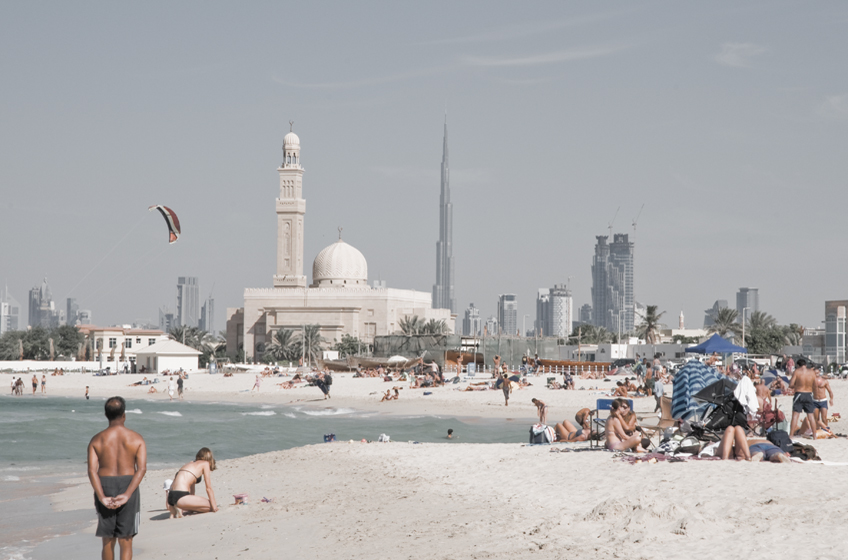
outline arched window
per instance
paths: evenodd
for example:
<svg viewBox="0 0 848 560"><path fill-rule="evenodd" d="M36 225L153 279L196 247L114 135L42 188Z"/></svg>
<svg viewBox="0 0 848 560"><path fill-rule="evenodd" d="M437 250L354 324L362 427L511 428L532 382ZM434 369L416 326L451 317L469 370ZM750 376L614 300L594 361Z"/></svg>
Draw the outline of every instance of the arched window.
<svg viewBox="0 0 848 560"><path fill-rule="evenodd" d="M293 157L293 162L296 166L297 162L297 157L296 153Z"/></svg>
<svg viewBox="0 0 848 560"><path fill-rule="evenodd" d="M292 163L291 159L292 159L290 154L288 155L287 156L287 164L291 164Z"/></svg>

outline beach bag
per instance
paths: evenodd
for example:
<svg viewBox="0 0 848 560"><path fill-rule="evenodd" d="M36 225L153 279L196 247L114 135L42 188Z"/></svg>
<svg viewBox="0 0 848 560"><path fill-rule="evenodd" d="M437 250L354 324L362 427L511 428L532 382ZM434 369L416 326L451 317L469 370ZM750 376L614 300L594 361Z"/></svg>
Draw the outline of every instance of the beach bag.
<svg viewBox="0 0 848 560"><path fill-rule="evenodd" d="M767 440L774 445L778 447L783 451L790 454L794 449L793 444L787 432L783 430L776 429L771 431L767 436Z"/></svg>
<svg viewBox="0 0 848 560"><path fill-rule="evenodd" d="M382 433L378 438L378 442L390 442L390 436L384 433Z"/></svg>
<svg viewBox="0 0 848 560"><path fill-rule="evenodd" d="M329 386L333 384L333 380L332 375L328 374L326 375L325 376L325 383L328 387Z"/></svg>
<svg viewBox="0 0 848 560"><path fill-rule="evenodd" d="M555 442L555 433L553 428L537 422L530 430L530 444L549 444Z"/></svg>

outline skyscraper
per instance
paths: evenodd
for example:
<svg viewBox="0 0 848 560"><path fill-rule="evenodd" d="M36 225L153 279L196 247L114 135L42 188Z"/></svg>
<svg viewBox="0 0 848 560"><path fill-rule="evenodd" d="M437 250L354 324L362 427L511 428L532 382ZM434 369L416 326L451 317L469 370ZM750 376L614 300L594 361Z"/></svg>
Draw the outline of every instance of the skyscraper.
<svg viewBox="0 0 848 560"><path fill-rule="evenodd" d="M29 297L29 326L34 327L39 327L50 328L59 326L59 322L61 314L55 310L55 306L50 289L45 278L40 287L35 287L30 290Z"/></svg>
<svg viewBox="0 0 848 560"><path fill-rule="evenodd" d="M752 287L741 287L736 294L736 307L738 314L737 321L741 323L745 317L742 316L749 317L755 311L759 311L759 307L758 288Z"/></svg>
<svg viewBox="0 0 848 560"><path fill-rule="evenodd" d="M634 245L627 234L615 234L611 244L607 244L608 236L598 236L592 268L593 285L592 292L594 324L616 333L625 333L634 330L634 297L633 276L634 262L633 253Z"/></svg>
<svg viewBox="0 0 848 560"><path fill-rule="evenodd" d="M441 170L440 219L439 240L437 244L436 281L433 287L432 302L433 308L450 309L452 313L456 313L456 305L454 293L454 260L452 254L452 205L450 197L448 145L447 134L447 126L445 121L444 129L443 154Z"/></svg>
<svg viewBox="0 0 848 560"><path fill-rule="evenodd" d="M174 319L175 326L180 326L197 327L199 324L199 287L196 277L179 277L177 286L176 307L176 313Z"/></svg>
<svg viewBox="0 0 848 560"><path fill-rule="evenodd" d="M214 299L211 294L204 303L201 309L201 317L199 326L201 330L214 334L215 323L214 320Z"/></svg>
<svg viewBox="0 0 848 560"><path fill-rule="evenodd" d="M550 316L550 294L548 289L542 288L537 290L536 311L536 319L534 323L535 332L544 336L550 335Z"/></svg>
<svg viewBox="0 0 848 560"><path fill-rule="evenodd" d="M21 328L20 319L20 305L9 293L7 286L0 294L0 334L10 331L18 330Z"/></svg>
<svg viewBox="0 0 848 560"><path fill-rule="evenodd" d="M479 336L482 332L482 320L479 313L479 310L472 302L465 311L463 322L463 327L462 331L465 336Z"/></svg>
<svg viewBox="0 0 848 560"><path fill-rule="evenodd" d="M517 334L517 299L515 294L500 294L498 301L498 323L501 333L505 335L513 335Z"/></svg>
<svg viewBox="0 0 848 560"><path fill-rule="evenodd" d="M566 285L556 285L549 290L549 300L548 323L543 335L558 337L566 337L571 334L573 323L573 300L571 292Z"/></svg>
<svg viewBox="0 0 848 560"><path fill-rule="evenodd" d="M79 307L76 298L67 298L66 303L66 318L67 324L72 326L75 325L78 317Z"/></svg>

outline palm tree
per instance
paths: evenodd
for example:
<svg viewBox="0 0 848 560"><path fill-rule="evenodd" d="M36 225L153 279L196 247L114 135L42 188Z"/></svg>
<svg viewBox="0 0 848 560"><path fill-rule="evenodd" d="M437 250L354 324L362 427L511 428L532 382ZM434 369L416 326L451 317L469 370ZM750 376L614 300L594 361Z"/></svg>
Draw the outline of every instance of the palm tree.
<svg viewBox="0 0 848 560"><path fill-rule="evenodd" d="M446 322L443 318L442 320L431 319L421 325L420 334L433 335L444 335L450 333Z"/></svg>
<svg viewBox="0 0 848 560"><path fill-rule="evenodd" d="M424 323L416 314L412 316L405 316L400 319L398 323L401 333L408 336L412 336L420 334L423 327Z"/></svg>
<svg viewBox="0 0 848 560"><path fill-rule="evenodd" d="M642 323L636 327L636 335L646 341L647 344L656 344L659 340L660 323L659 320L666 312L657 313L658 306L654 305L647 306L645 314L641 315L643 319Z"/></svg>
<svg viewBox="0 0 848 560"><path fill-rule="evenodd" d="M570 337L573 340L577 340L579 336L580 343L585 344L599 344L613 342L614 335L604 327L599 327L592 325L584 324L577 328L575 328Z"/></svg>
<svg viewBox="0 0 848 560"><path fill-rule="evenodd" d="M203 347L204 343L211 342L211 337L209 333L197 327L188 326L184 326L172 327L169 331L169 336L173 339L197 350L203 351Z"/></svg>
<svg viewBox="0 0 848 560"><path fill-rule="evenodd" d="M714 324L708 330L709 333L715 333L724 338L728 338L728 334L735 341L737 337L741 337L742 327L737 321L738 313L735 309L727 308L720 308L714 318Z"/></svg>
<svg viewBox="0 0 848 560"><path fill-rule="evenodd" d="M775 318L763 311L753 311L748 318L746 328L752 331L769 329L776 326L777 322Z"/></svg>
<svg viewBox="0 0 848 560"><path fill-rule="evenodd" d="M308 362L316 361L322 354L322 344L326 341L320 334L320 325L305 325L300 333L296 332L295 347L297 352L305 357Z"/></svg>
<svg viewBox="0 0 848 560"><path fill-rule="evenodd" d="M266 360L273 361L283 361L295 359L295 346L294 331L281 327L272 333L271 340L266 346L264 356Z"/></svg>

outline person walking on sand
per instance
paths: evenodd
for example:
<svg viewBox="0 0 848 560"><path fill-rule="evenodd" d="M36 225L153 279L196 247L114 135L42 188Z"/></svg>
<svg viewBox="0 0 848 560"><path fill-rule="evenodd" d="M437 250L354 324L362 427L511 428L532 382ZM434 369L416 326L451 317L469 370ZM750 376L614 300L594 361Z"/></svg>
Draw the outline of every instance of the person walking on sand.
<svg viewBox="0 0 848 560"><path fill-rule="evenodd" d="M38 385L38 381L37 374L34 374L32 378L32 386L33 390L32 391L32 395L35 396Z"/></svg>
<svg viewBox="0 0 848 560"><path fill-rule="evenodd" d="M146 472L147 458L146 443L141 435L125 427L126 413L126 402L121 396L109 398L104 407L109 426L92 438L88 446L88 476L94 492L94 501L98 519L96 535L102 539L101 559L114 560L116 541L120 547L120 560L131 560L133 538L138 532L140 520L140 499L139 486Z"/></svg>
<svg viewBox="0 0 848 560"><path fill-rule="evenodd" d="M254 386L252 387L251 391L252 393L254 389L258 391L259 391L261 384L261 379L260 375L257 374L255 380Z"/></svg>
<svg viewBox="0 0 848 560"><path fill-rule="evenodd" d="M168 393L170 398L169 402L173 400L175 389L174 383L173 376L169 376L168 387Z"/></svg>
<svg viewBox="0 0 848 560"><path fill-rule="evenodd" d="M42 375L41 386L41 392L42 394L46 394L46 374L44 374Z"/></svg>
<svg viewBox="0 0 848 560"><path fill-rule="evenodd" d="M502 376L502 390L504 395L505 401L505 406L508 406L508 402L510 394L512 389L511 386L511 382L509 379L507 372L504 372Z"/></svg>
<svg viewBox="0 0 848 560"><path fill-rule="evenodd" d="M813 429L813 439L815 436L815 424L814 413L816 408L813 396L813 388L815 384L815 375L812 370L807 368L805 358L799 358L795 364L795 369L789 385L794 391L791 422L790 437L795 435L799 427L798 423L799 417L802 412L806 414L809 426Z"/></svg>
<svg viewBox="0 0 848 560"><path fill-rule="evenodd" d="M182 372L178 373L177 386L178 396L180 401L183 400L184 381Z"/></svg>
<svg viewBox="0 0 848 560"><path fill-rule="evenodd" d="M85 399L88 400L90 399L89 394L89 386L86 386L85 393Z"/></svg>

